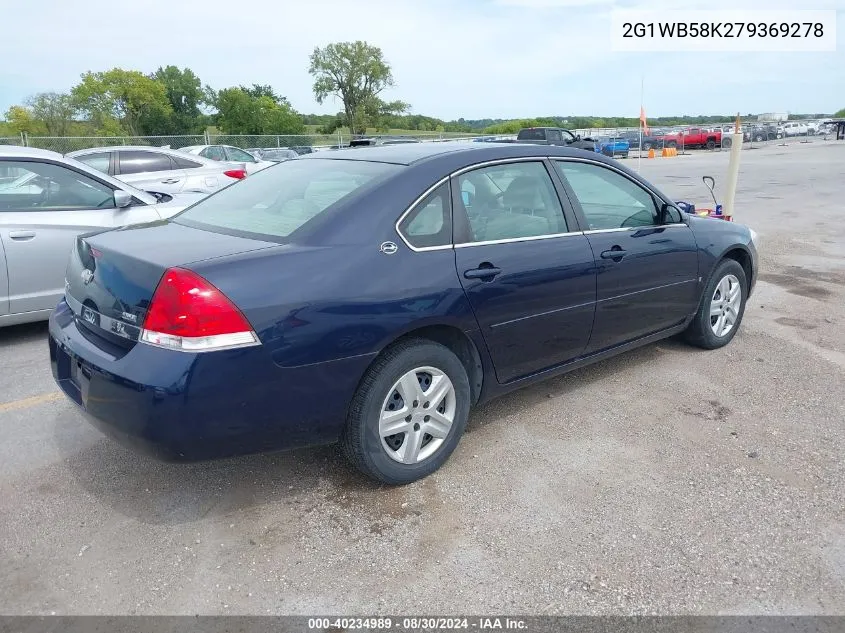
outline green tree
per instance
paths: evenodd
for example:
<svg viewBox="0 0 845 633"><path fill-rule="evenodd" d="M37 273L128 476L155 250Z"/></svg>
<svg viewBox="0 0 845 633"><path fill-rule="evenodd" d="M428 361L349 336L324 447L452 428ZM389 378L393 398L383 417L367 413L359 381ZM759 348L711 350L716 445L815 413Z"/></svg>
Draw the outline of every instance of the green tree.
<svg viewBox="0 0 845 633"><path fill-rule="evenodd" d="M5 114L7 126L13 133L18 135L23 132L33 135L38 134L43 136L46 132L46 128L43 122L36 119L30 109L19 105L9 107Z"/></svg>
<svg viewBox="0 0 845 633"><path fill-rule="evenodd" d="M253 84L250 88L242 85L239 88L252 97L257 99L261 97L269 97L275 102L281 105L290 105L290 104L287 98L276 93L271 85L265 85Z"/></svg>
<svg viewBox="0 0 845 633"><path fill-rule="evenodd" d="M88 116L98 130L108 129L112 134L118 131L131 135L152 135L160 132L163 124L173 116L173 110L168 99L165 85L137 71L115 68L104 72L86 72L81 77L81 82L71 90L71 94L75 105Z"/></svg>
<svg viewBox="0 0 845 633"><path fill-rule="evenodd" d="M165 67L161 67L150 77L164 86L166 97L173 113L157 133L164 134L193 134L201 132L203 128L203 116L200 107L206 103L206 93L198 76L190 68L180 69L172 64Z"/></svg>
<svg viewBox="0 0 845 633"><path fill-rule="evenodd" d="M832 118L845 118L845 108L843 108L835 113Z"/></svg>
<svg viewBox="0 0 845 633"><path fill-rule="evenodd" d="M47 135L56 136L67 136L73 124L76 110L69 94L50 92L35 94L27 100L27 105L32 117L43 124Z"/></svg>
<svg viewBox="0 0 845 633"><path fill-rule="evenodd" d="M216 94L215 105L218 111L217 126L226 134L260 135L265 134L301 134L305 130L302 117L287 104L275 101L273 97L267 96L254 97L238 86L221 90Z"/></svg>
<svg viewBox="0 0 845 633"><path fill-rule="evenodd" d="M362 41L331 43L323 48L316 47L310 57L309 73L315 78L313 89L316 101L322 104L329 95L339 96L343 103L346 123L352 133L366 133L367 123L379 124L381 118L387 114L405 112L409 106L402 102L385 103L377 96L384 90L395 85L390 66L385 60L381 49Z"/></svg>

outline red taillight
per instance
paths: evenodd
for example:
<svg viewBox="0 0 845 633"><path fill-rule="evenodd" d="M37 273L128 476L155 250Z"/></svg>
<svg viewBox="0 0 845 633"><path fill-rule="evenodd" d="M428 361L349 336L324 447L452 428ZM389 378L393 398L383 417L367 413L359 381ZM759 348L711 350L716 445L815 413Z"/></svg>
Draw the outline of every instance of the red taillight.
<svg viewBox="0 0 845 633"><path fill-rule="evenodd" d="M224 175L228 176L228 177L236 179L243 179L247 177L247 171L242 169L234 169L230 170L224 171Z"/></svg>
<svg viewBox="0 0 845 633"><path fill-rule="evenodd" d="M249 322L236 306L218 289L198 274L184 269L170 268L163 276L155 291L143 325L142 340L155 345L187 351L205 351L256 344L258 340Z"/></svg>

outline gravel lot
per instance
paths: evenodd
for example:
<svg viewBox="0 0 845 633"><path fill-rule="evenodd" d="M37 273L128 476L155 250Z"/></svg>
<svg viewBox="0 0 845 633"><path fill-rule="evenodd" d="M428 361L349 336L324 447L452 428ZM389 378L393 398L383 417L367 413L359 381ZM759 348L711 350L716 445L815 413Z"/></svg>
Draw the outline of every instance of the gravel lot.
<svg viewBox="0 0 845 633"><path fill-rule="evenodd" d="M48 368L44 325L0 329L0 612L8 614L240 614L387 613L680 614L845 613L845 217L845 143L817 142L744 151L737 217L758 230L763 240L762 277L738 335L726 349L700 352L670 340L507 396L474 413L467 435L445 468L426 480L401 489L379 488L350 471L331 447L195 465L165 465L127 451L90 428L55 388ZM642 160L642 171L678 199L709 202L700 176L712 173L723 184L728 152Z"/></svg>

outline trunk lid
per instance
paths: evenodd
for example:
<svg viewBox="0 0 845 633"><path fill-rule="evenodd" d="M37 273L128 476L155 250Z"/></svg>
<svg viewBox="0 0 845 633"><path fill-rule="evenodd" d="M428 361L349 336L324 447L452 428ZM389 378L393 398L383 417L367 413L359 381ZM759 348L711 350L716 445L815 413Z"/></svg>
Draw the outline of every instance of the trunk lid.
<svg viewBox="0 0 845 633"><path fill-rule="evenodd" d="M83 332L94 336L102 347L115 346L129 348L138 341L146 313L158 283L169 267L186 266L197 262L265 248L277 248L278 244L206 231L169 222L159 222L78 236L70 255L65 281L65 297Z"/></svg>

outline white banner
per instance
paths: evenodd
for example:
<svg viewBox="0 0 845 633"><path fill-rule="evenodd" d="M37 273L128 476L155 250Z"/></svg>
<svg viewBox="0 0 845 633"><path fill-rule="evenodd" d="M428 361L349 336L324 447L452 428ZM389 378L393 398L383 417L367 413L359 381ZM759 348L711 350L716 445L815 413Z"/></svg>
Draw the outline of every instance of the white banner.
<svg viewBox="0 0 845 633"><path fill-rule="evenodd" d="M616 10L612 12L611 50L621 52L835 52L837 16L835 10L786 10L762 9L753 11L745 10L696 10L648 11Z"/></svg>

